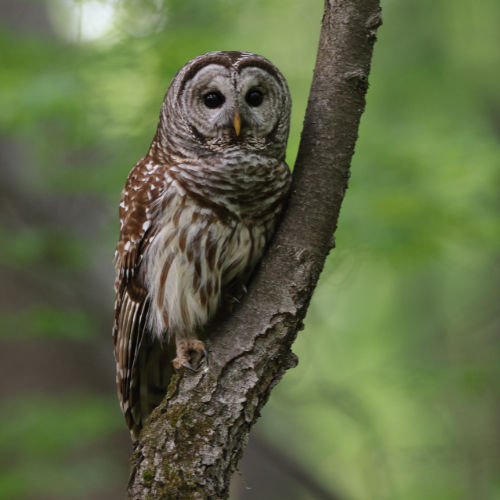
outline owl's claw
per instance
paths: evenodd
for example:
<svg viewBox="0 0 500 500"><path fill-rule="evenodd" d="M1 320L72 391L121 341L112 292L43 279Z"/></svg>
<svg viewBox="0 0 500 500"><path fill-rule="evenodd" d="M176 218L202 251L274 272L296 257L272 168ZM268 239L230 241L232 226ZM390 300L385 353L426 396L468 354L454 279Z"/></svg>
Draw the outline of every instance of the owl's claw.
<svg viewBox="0 0 500 500"><path fill-rule="evenodd" d="M184 368L193 372L197 371L202 359L204 359L208 366L208 352L203 342L197 339L180 339L176 341L176 351L177 357L172 361L175 371ZM195 368L192 363L193 359L191 353L195 353L199 354L193 358L197 363L197 367Z"/></svg>
<svg viewBox="0 0 500 500"><path fill-rule="evenodd" d="M192 372L197 372L197 368L196 370L188 361L184 361L182 364L182 367L191 371Z"/></svg>

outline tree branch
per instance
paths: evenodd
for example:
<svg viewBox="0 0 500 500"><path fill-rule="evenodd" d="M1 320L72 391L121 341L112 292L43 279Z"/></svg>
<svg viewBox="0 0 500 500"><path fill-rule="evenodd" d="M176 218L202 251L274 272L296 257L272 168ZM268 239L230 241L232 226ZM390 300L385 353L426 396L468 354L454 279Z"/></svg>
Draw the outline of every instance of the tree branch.
<svg viewBox="0 0 500 500"><path fill-rule="evenodd" d="M379 0L326 0L316 65L296 164L289 206L272 245L253 281L242 306L227 319L212 326L209 333L210 366L193 375L181 373L174 376L164 401L154 411L135 448L128 493L132 499L184 499L227 498L230 478L237 465L250 431L271 391L287 369L296 365L297 360L290 348L299 330L326 257L334 245L333 235L349 175L349 169L365 99L373 45L381 20Z"/></svg>

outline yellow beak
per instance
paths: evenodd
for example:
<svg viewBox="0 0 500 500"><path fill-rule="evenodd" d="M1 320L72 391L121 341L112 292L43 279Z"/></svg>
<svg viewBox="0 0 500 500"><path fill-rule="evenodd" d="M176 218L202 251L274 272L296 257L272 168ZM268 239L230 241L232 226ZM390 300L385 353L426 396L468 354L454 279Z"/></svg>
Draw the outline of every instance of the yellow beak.
<svg viewBox="0 0 500 500"><path fill-rule="evenodd" d="M234 116L233 123L235 131L237 136L239 136L241 128L241 120L240 116L238 112L236 112Z"/></svg>

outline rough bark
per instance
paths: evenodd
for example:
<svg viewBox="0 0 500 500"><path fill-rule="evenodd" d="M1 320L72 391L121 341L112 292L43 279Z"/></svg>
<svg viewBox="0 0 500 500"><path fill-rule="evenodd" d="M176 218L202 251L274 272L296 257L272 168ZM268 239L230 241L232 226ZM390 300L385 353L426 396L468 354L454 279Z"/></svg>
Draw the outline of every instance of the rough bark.
<svg viewBox="0 0 500 500"><path fill-rule="evenodd" d="M227 498L231 474L235 470L251 429L271 391L287 369L296 365L297 359L290 349L302 322L326 257L334 245L334 233L342 200L346 189L360 118L364 108L372 50L381 18L379 0L326 0L316 64L297 160L289 206L272 245L253 281L242 305L228 319L211 326L208 343L210 365L195 374L183 373L175 375L165 399L153 413L134 449L128 495L133 499L204 499Z"/></svg>

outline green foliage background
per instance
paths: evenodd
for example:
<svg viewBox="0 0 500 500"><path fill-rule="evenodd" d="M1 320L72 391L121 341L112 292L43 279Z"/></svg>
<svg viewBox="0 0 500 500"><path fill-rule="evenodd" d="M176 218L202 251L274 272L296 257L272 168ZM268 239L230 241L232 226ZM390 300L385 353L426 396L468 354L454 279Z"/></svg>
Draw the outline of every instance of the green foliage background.
<svg viewBox="0 0 500 500"><path fill-rule="evenodd" d="M295 348L301 362L274 391L256 430L325 488L350 499L500 499L499 356L500 206L500 29L500 2L485 0L475 6L464 0L383 0L383 24L375 50L367 102L337 236L337 249L331 254ZM128 440L115 397L110 334L113 278L112 255L118 227L116 209L127 172L148 149L166 86L179 67L199 53L221 49L254 51L271 59L287 77L294 102L288 160L293 166L312 73L322 13L321 0L212 0L56 0L7 2L0 6L0 291L0 499L123 498L126 481ZM83 14L88 5L114 7L114 27L99 39L86 40ZM296 488L293 499L314 498L305 488ZM256 498L235 489L234 498Z"/></svg>

